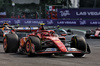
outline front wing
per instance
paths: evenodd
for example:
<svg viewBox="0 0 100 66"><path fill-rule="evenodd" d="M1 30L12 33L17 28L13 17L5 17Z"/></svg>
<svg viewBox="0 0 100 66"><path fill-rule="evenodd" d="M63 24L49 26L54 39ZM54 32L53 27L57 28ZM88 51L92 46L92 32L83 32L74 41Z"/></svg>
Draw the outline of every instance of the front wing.
<svg viewBox="0 0 100 66"><path fill-rule="evenodd" d="M96 36L94 35L90 35L90 38L100 38L100 35Z"/></svg>
<svg viewBox="0 0 100 66"><path fill-rule="evenodd" d="M68 50L65 52L59 51L58 48L46 48L44 51L44 49L40 51L34 53L39 54L44 54L53 53L66 54L76 53L80 53L89 54L91 52L86 51L86 52L79 50L75 48L65 48Z"/></svg>

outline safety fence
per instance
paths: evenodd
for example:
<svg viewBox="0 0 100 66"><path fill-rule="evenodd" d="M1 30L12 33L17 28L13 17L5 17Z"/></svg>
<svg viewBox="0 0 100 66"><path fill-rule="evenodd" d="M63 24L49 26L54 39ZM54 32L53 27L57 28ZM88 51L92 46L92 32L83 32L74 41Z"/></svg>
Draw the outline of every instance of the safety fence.
<svg viewBox="0 0 100 66"><path fill-rule="evenodd" d="M12 19L4 18L0 18L0 25L2 25L6 20L9 24L14 25L19 25L17 24L22 25L29 25L33 26L31 25L36 26L40 23L45 23L46 26L58 26L56 25L65 26L99 26L100 24L100 20L69 20L57 19L53 20L49 19Z"/></svg>

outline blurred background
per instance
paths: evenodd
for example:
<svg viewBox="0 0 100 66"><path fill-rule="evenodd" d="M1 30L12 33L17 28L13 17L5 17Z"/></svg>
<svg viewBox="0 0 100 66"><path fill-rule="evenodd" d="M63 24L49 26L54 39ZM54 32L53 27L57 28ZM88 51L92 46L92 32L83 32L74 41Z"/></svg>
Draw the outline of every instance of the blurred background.
<svg viewBox="0 0 100 66"><path fill-rule="evenodd" d="M29 19L57 19L57 8L70 8L68 9L74 8L78 8L76 9L81 8L100 8L100 0L0 0L0 18L14 18ZM51 17L49 16L53 16L52 15L56 17Z"/></svg>

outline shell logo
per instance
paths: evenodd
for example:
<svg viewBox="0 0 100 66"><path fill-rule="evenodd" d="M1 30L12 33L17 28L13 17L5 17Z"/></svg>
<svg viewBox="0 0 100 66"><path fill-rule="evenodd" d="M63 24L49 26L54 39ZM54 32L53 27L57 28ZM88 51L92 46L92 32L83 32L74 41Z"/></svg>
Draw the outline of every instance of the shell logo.
<svg viewBox="0 0 100 66"><path fill-rule="evenodd" d="M58 43L60 43L60 41L55 41Z"/></svg>

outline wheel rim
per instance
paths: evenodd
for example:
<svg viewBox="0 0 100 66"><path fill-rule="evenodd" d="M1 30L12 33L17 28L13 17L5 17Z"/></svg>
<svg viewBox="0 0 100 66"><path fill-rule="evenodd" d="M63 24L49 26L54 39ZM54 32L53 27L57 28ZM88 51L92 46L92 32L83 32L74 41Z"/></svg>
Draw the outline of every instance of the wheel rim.
<svg viewBox="0 0 100 66"><path fill-rule="evenodd" d="M29 52L31 51L33 54L35 52L35 48L34 44L33 44L29 41L27 41L26 46L26 51Z"/></svg>
<svg viewBox="0 0 100 66"><path fill-rule="evenodd" d="M5 37L4 42L4 47L3 45L5 51L7 48L7 41Z"/></svg>
<svg viewBox="0 0 100 66"><path fill-rule="evenodd" d="M72 43L72 47L77 48L77 41L75 37L74 37L70 40L74 43Z"/></svg>
<svg viewBox="0 0 100 66"><path fill-rule="evenodd" d="M30 43L31 42L27 41L26 46L26 51L29 52L30 50Z"/></svg>
<svg viewBox="0 0 100 66"><path fill-rule="evenodd" d="M34 44L31 44L31 50L33 54L35 52L35 48Z"/></svg>

